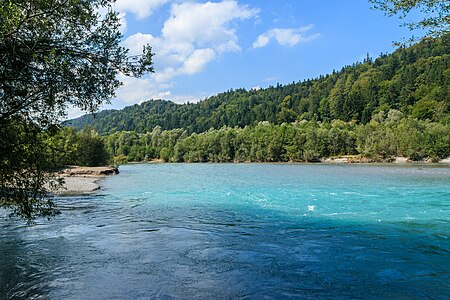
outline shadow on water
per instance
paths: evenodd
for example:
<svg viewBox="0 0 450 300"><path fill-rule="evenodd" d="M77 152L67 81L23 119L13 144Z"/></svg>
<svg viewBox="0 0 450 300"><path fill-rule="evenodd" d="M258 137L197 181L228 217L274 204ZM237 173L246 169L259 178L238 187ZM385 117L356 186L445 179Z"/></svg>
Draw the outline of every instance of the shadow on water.
<svg viewBox="0 0 450 300"><path fill-rule="evenodd" d="M81 298L85 299L114 298L216 298L220 299L273 297L278 298L412 298L445 298L450 294L448 262L450 248L448 236L423 233L423 224L398 222L386 224L367 224L307 217L290 218L269 213L206 207L188 210L175 209L152 215L152 219L142 219L133 210L125 211L115 207L111 208L116 220L106 224L99 216L106 208L98 205L92 217L85 217L94 205L80 206L78 202L74 207L63 209L63 215L49 222L43 221L32 227L19 226L20 222L11 221L1 226L0 293L2 299L23 298Z"/></svg>
<svg viewBox="0 0 450 300"><path fill-rule="evenodd" d="M8 212L0 211L3 222L1 226L0 245L0 299L47 299L59 285L65 283L70 285L69 279L76 281L76 278L64 278L69 272L66 263L67 255L71 250L65 238L57 233L57 228L61 228L64 217L71 214L86 214L96 210L98 206L92 202L93 197L66 197L60 199L58 209L64 214L55 217L51 220L37 219L36 224L29 226L25 225L25 221L15 218L7 219Z"/></svg>

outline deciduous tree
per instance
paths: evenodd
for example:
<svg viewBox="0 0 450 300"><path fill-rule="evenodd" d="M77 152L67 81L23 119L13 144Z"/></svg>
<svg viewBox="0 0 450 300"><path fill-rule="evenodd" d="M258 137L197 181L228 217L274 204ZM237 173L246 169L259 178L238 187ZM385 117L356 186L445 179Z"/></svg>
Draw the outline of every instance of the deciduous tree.
<svg viewBox="0 0 450 300"><path fill-rule="evenodd" d="M139 76L153 71L151 47L146 45L141 56L128 57L128 50L121 46L120 19L117 13L111 7L112 0L0 0L0 122L2 146L0 156L0 206L11 208L19 215L31 220L35 214L48 212L52 205L46 198L46 183L49 179L44 171L45 161L35 156L35 151L45 152L44 145L38 142L41 131L51 129L65 113L67 107L71 105L90 112L96 111L101 104L109 101L121 83L116 77L119 72L129 76ZM17 152L22 159L16 157Z"/></svg>

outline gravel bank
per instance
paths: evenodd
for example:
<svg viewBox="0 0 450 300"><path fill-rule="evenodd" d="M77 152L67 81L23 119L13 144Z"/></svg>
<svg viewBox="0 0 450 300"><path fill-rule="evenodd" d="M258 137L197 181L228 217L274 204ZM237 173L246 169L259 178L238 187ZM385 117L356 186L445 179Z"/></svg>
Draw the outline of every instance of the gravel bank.
<svg viewBox="0 0 450 300"><path fill-rule="evenodd" d="M58 190L55 194L62 195L67 195L84 194L93 192L100 189L100 186L96 182L102 178L88 177L77 177L64 177L65 184L63 188Z"/></svg>
<svg viewBox="0 0 450 300"><path fill-rule="evenodd" d="M71 167L64 170L59 173L59 176L64 179L64 187L54 192L57 195L75 195L91 193L95 191L100 189L98 182L101 179L107 176L118 174L118 168L102 167Z"/></svg>

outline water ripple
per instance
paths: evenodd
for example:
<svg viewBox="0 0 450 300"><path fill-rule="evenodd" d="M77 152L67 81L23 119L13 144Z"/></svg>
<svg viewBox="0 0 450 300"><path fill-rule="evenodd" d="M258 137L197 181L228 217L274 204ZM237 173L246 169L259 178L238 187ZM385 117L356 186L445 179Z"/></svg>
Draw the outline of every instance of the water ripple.
<svg viewBox="0 0 450 300"><path fill-rule="evenodd" d="M50 221L42 219L29 228L16 219L0 224L0 298L61 299L183 299L187 298L210 299L326 299L359 298L363 299L440 298L450 293L448 263L450 252L450 235L448 169L423 167L422 169L379 166L241 165L124 165L120 175L103 180L103 194L90 197L65 197L58 202L63 213Z"/></svg>

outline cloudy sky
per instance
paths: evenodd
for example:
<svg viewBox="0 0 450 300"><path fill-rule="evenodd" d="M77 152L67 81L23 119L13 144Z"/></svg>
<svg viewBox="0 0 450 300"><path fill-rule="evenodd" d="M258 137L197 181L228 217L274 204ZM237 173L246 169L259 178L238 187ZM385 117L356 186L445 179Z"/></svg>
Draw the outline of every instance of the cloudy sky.
<svg viewBox="0 0 450 300"><path fill-rule="evenodd" d="M285 84L319 76L340 69L344 66L364 59L368 53L373 57L395 50L391 43L411 34L404 28L399 27L400 21L395 18L386 18L381 11L372 10L368 0L225 0L221 1L185 0L116 0L115 8L122 16L123 44L130 49L130 54L140 54L145 43L153 46L155 73L139 79L120 77L124 84L116 93L117 98L104 108L119 108L152 99L165 99L180 103L188 101L194 102L228 89L266 87L279 83ZM69 117L81 115L75 110L70 110Z"/></svg>

